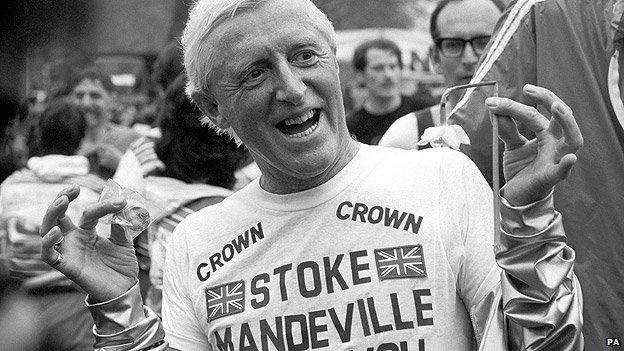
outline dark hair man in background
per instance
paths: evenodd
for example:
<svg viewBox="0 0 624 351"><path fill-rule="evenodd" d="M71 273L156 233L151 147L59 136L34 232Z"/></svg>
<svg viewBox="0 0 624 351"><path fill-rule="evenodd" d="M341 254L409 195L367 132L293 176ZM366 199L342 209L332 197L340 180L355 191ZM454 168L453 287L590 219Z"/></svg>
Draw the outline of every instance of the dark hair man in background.
<svg viewBox="0 0 624 351"><path fill-rule="evenodd" d="M535 84L547 87L570 104L574 112L587 117L577 121L587 144L578 155L577 166L563 186L555 188L554 201L566 219L564 224L570 245L574 247L577 253L575 271L582 285L584 297L584 332L587 350L603 349L607 338L624 335L624 316L622 304L624 297L624 151L624 113L618 111L617 99L610 99L608 79L621 81L624 71L609 75L610 62L614 62L614 30L616 26L621 39L622 1L604 0L585 1L579 0L518 0L506 10L498 23L491 42L475 74L474 82L493 80L499 81L499 95L526 102L522 93L524 84ZM489 181L492 166L490 134L492 129L487 110L482 102L484 91L477 89L466 94L450 114L449 123L460 125L470 137L471 143L468 154Z"/></svg>
<svg viewBox="0 0 624 351"><path fill-rule="evenodd" d="M497 0L442 0L435 6L430 19L430 34L434 43L430 50L430 58L436 72L444 75L444 82L447 87L469 83L475 72L479 59L485 50L497 22L504 8L504 4ZM433 125L446 124L445 116L440 116L440 104L425 109L405 115L394 122L380 141L379 145L398 147L406 149L419 149L418 143L426 125L418 121L433 121ZM460 93L449 95L448 106L454 106L459 99Z"/></svg>
<svg viewBox="0 0 624 351"><path fill-rule="evenodd" d="M389 39L380 38L365 42L356 48L353 58L353 64L359 79L363 81L366 89L366 95L363 105L352 113L347 119L349 132L360 142L373 145L377 144L380 138L395 120L411 112L422 109L435 103L434 99L429 95L404 96L401 92L402 69L403 65L401 51L397 44Z"/></svg>

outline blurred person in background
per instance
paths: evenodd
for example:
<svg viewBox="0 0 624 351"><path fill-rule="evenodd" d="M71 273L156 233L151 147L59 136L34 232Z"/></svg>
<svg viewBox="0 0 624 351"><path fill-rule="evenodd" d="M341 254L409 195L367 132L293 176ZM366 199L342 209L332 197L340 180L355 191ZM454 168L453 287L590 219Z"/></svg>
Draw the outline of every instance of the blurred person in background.
<svg viewBox="0 0 624 351"><path fill-rule="evenodd" d="M479 59L484 52L494 30L496 24L504 9L504 4L498 0L443 0L438 2L432 13L430 20L430 34L434 44L430 50L430 59L436 72L443 75L446 87L469 83L475 72ZM397 147L405 149L415 149L426 147L417 145L426 127L431 126L438 126L446 123L445 116L440 116L440 104L408 114L396 120L388 129L381 139L378 145ZM461 94L450 94L448 101L448 106L454 106L458 101ZM420 121L430 121L427 125Z"/></svg>
<svg viewBox="0 0 624 351"><path fill-rule="evenodd" d="M366 90L366 96L362 106L354 111L347 119L348 131L360 142L373 145L377 144L380 138L395 120L411 112L421 109L436 103L430 95L424 95L406 96L402 95L402 71L403 67L401 51L397 44L389 39L379 38L362 43L355 49L352 62L359 80L364 82ZM431 121L425 121L426 126L431 126Z"/></svg>
<svg viewBox="0 0 624 351"><path fill-rule="evenodd" d="M149 282L143 274L141 283L146 299L146 304L159 314L162 295L162 279L166 247L177 224L188 215L202 208L219 202L229 195L236 182L235 173L247 150L239 146L226 135L219 134L200 122L202 114L185 93L186 76L183 72L166 90L160 114L160 128L163 136L153 142L144 137L132 145L126 154L114 178L120 185L131 188L143 194L145 198L161 210L147 232L142 233L136 240L136 248L142 273L149 272ZM130 159L134 159L140 167L133 170L128 168Z"/></svg>
<svg viewBox="0 0 624 351"><path fill-rule="evenodd" d="M96 202L104 185L103 180L89 173L89 163L86 157L76 154L85 137L88 126L83 112L76 106L60 99L51 102L41 115L39 122L42 156L29 158L26 168L15 172L0 185L0 224L6 233L6 250L4 259L8 266L10 276L23 284L37 305L42 336L46 344L45 350L83 350L91 348L94 340L90 327L93 321L87 309L83 307L86 294L64 277L41 261L39 227L41 219L42 201L53 201L60 190L72 184L78 184L83 188L75 203L67 211L78 216L89 203Z"/></svg>
<svg viewBox="0 0 624 351"><path fill-rule="evenodd" d="M15 98L6 94L2 94L0 102L0 182L4 181L11 173L23 166L22 156L25 150L22 140L19 135L17 126L19 123L19 106Z"/></svg>
<svg viewBox="0 0 624 351"><path fill-rule="evenodd" d="M84 110L87 121L87 127L86 136L80 148L79 153L88 157L92 165L92 170L104 178L108 178L113 175L123 154L129 146L141 136L138 132L127 127L111 123L111 113L113 101L112 95L113 87L109 77L95 67L89 67L79 73L71 83L71 92L69 96L69 100Z"/></svg>
<svg viewBox="0 0 624 351"><path fill-rule="evenodd" d="M578 120L579 127L586 141L584 149L578 155L577 165L565 184L554 190L554 203L566 219L564 223L569 245L574 247L577 255L574 269L580 281L585 298L583 308L585 344L587 350L599 350L605 348L605 339L624 335L624 232L624 112L620 93L613 89L624 86L624 69L617 68L624 37L624 1L602 0L545 0L541 1L519 0L508 7L497 24L493 37L473 78L473 82L494 80L499 82L499 95L527 103L522 87L527 83L545 86L566 101L575 112L586 117ZM483 90L469 90L449 115L449 123L461 125L472 141L466 152L479 168L487 180L491 182L492 153L490 116L483 102ZM537 106L537 111L548 115L554 113Z"/></svg>

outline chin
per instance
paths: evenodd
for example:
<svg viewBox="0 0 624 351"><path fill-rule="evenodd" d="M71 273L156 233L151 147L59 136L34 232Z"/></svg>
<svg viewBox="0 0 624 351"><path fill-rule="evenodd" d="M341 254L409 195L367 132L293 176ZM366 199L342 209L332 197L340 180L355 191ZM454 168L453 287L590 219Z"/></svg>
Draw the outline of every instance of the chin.
<svg viewBox="0 0 624 351"><path fill-rule="evenodd" d="M472 79L472 77L467 77L465 78L460 78L460 79L457 84L458 85L464 85L469 84Z"/></svg>

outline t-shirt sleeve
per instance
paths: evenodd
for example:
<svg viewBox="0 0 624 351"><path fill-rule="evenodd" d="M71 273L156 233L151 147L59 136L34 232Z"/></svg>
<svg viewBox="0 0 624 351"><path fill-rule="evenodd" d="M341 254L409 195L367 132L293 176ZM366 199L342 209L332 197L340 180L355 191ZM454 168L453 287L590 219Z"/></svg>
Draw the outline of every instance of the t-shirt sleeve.
<svg viewBox="0 0 624 351"><path fill-rule="evenodd" d="M124 154L121 159L113 177L113 180L123 187L132 189L141 193L143 192L143 175L140 164L133 150L129 149Z"/></svg>
<svg viewBox="0 0 624 351"><path fill-rule="evenodd" d="M187 274L189 263L188 247L185 234L186 228L183 222L176 227L173 234L174 239L169 244L167 249L163 282L163 300L162 307L163 325L166 335L166 339L171 347L181 350L212 350L196 316L193 309L193 305L188 293Z"/></svg>
<svg viewBox="0 0 624 351"><path fill-rule="evenodd" d="M380 146L386 146L399 148L409 150L414 149L418 149L419 133L419 129L417 119L415 113L410 113L393 122L393 123L381 138L378 144Z"/></svg>
<svg viewBox="0 0 624 351"><path fill-rule="evenodd" d="M447 261L454 275L456 293L461 299L470 317L477 341L480 341L489 315L493 308L492 302L494 296L500 289L500 268L496 265L493 249L494 232L493 215L492 192L487 183L473 162L465 155L456 151L449 150L441 155L439 165L439 195L442 241Z"/></svg>

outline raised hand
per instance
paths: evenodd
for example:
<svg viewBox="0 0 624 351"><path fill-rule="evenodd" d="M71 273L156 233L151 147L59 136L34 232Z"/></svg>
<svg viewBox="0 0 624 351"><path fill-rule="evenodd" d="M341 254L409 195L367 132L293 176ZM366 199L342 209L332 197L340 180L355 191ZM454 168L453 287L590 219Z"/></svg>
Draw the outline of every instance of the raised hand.
<svg viewBox="0 0 624 351"><path fill-rule="evenodd" d="M60 192L55 200L48 208L43 218L40 230L42 238L42 249L41 254L42 260L65 275L86 291L93 302L103 302L119 296L127 291L138 281L138 266L133 245L127 241L123 229L115 224L111 229L111 235L109 239L99 237L94 229L100 217L121 210L126 204L125 200L120 198L93 204L85 209L77 227L65 214L70 202L77 198L80 191L79 186L72 186Z"/></svg>
<svg viewBox="0 0 624 351"><path fill-rule="evenodd" d="M547 89L527 84L523 90L524 95L532 102L547 107L551 112L553 118L549 119L538 112L536 108L518 103L506 98L488 98L485 103L499 121L499 137L505 144L505 151L503 159L503 169L506 181L503 196L513 205L523 205L531 203L543 198L551 191L555 184L567 177L577 158L575 152L583 145L583 139L579 128L575 120L571 109L553 93ZM514 119L522 123L535 133L536 138L529 141L518 132Z"/></svg>

